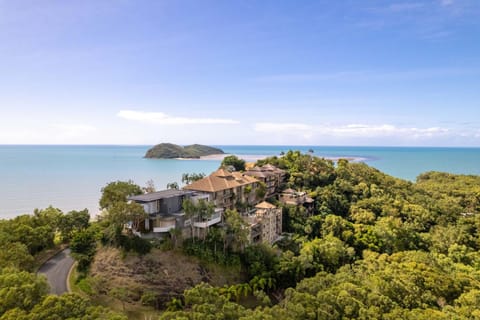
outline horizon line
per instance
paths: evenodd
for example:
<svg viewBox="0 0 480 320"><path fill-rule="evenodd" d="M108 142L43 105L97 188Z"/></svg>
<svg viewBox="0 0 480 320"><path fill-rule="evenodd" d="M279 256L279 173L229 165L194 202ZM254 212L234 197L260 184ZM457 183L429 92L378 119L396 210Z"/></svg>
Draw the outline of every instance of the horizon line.
<svg viewBox="0 0 480 320"><path fill-rule="evenodd" d="M424 145L314 145L310 144L306 145L302 144L211 144L191 143L187 144L171 143L182 146L186 146L196 144L211 146L243 147L255 146L260 147L327 147L366 148L370 147L381 148L471 148L473 149L480 148L480 145L478 146L461 145L453 146L448 145L446 146ZM130 147L139 146L145 147L154 146L162 143L152 144L40 144L18 143L13 144L7 143L0 143L0 147L7 146L53 146L51 147L58 146L58 147L65 146L99 146L97 147L106 146Z"/></svg>

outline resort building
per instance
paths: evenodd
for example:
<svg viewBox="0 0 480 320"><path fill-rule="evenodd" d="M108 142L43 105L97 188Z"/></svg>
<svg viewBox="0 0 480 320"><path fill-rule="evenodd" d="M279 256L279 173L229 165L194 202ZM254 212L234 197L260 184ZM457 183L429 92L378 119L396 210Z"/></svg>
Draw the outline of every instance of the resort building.
<svg viewBox="0 0 480 320"><path fill-rule="evenodd" d="M195 218L191 219L186 219L182 206L184 199L190 199L193 203L197 203L202 199L208 202L209 195L204 193L192 191L171 189L129 197L128 199L142 205L148 217L140 230L135 230L135 232L149 234L156 236L160 236L168 234L172 229L179 229L183 231L193 223L195 228L207 228L212 225L221 222L222 214L223 209L216 208L213 215L204 219ZM188 233L184 232L185 236Z"/></svg>
<svg viewBox="0 0 480 320"><path fill-rule="evenodd" d="M314 206L314 199L308 196L306 192L297 191L290 188L283 190L279 197L280 202L284 204L298 206L303 205L309 212L313 212Z"/></svg>
<svg viewBox="0 0 480 320"><path fill-rule="evenodd" d="M251 214L244 216L244 219L248 224L250 231L249 240L251 244L258 243L266 243L271 245L278 239L282 232L282 210L274 205L264 201L255 206L255 210Z"/></svg>
<svg viewBox="0 0 480 320"><path fill-rule="evenodd" d="M269 198L276 195L280 190L284 183L286 175L285 171L275 167L275 166L268 164L260 167L256 166L252 168L245 171L244 175L254 177L259 180L263 182L266 186L266 193L265 198Z"/></svg>
<svg viewBox="0 0 480 320"><path fill-rule="evenodd" d="M261 199L257 199L257 195L256 191L259 186L259 180L253 177L237 172L231 172L225 169L219 169L208 176L202 179L196 181L191 184L184 187L184 190L189 191L196 191L208 194L209 201L213 202L216 207L225 209L233 209L240 204L246 206L252 206L259 202Z"/></svg>

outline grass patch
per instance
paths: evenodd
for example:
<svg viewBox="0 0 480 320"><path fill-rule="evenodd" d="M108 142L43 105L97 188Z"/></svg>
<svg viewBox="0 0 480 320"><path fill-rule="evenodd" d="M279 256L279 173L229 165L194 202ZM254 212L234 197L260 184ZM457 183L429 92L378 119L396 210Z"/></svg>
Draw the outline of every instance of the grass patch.
<svg viewBox="0 0 480 320"><path fill-rule="evenodd" d="M72 293L73 292L79 294L82 296L86 297L88 296L86 292L85 293L79 285L77 280L79 276L79 275L76 269L76 263L75 263L72 268L71 272L69 273L68 284L69 282L69 287Z"/></svg>
<svg viewBox="0 0 480 320"><path fill-rule="evenodd" d="M127 315L128 319L138 320L153 319L158 319L161 314L160 312L148 307L136 304L128 303L123 303L119 300L105 295L102 295L95 299L95 303L106 307L117 312L123 313Z"/></svg>

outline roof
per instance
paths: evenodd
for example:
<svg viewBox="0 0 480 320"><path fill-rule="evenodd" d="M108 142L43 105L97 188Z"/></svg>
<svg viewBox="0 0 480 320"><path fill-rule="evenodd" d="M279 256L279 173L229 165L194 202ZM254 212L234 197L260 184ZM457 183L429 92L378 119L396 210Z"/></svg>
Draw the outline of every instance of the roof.
<svg viewBox="0 0 480 320"><path fill-rule="evenodd" d="M223 168L221 168L211 174L219 177L227 177L232 176L232 173L229 171Z"/></svg>
<svg viewBox="0 0 480 320"><path fill-rule="evenodd" d="M255 171L249 170L244 173L245 175L257 177L266 178L266 177L271 175L272 174L267 172Z"/></svg>
<svg viewBox="0 0 480 320"><path fill-rule="evenodd" d="M307 196L305 200L306 203L313 203L314 202L314 198L313 200L312 198Z"/></svg>
<svg viewBox="0 0 480 320"><path fill-rule="evenodd" d="M281 173L281 174L285 173L285 171L281 169L277 168L277 167L270 164L266 164L261 167L262 171L271 171L277 173Z"/></svg>
<svg viewBox="0 0 480 320"><path fill-rule="evenodd" d="M219 169L210 175L202 179L196 181L191 184L184 187L185 190L191 190L209 192L215 192L223 190L235 188L241 186L250 184L258 182L256 178L245 175L238 172L230 172L223 169Z"/></svg>
<svg viewBox="0 0 480 320"><path fill-rule="evenodd" d="M165 190L139 195L129 197L128 200L130 200L138 202L149 202L163 199L182 196L192 194L192 192L190 191L172 189L169 189Z"/></svg>
<svg viewBox="0 0 480 320"><path fill-rule="evenodd" d="M260 203L255 206L255 208L262 209L271 209L276 208L276 206L268 202L264 201Z"/></svg>
<svg viewBox="0 0 480 320"><path fill-rule="evenodd" d="M296 191L290 188L283 190L282 193L287 194L295 194L296 192Z"/></svg>

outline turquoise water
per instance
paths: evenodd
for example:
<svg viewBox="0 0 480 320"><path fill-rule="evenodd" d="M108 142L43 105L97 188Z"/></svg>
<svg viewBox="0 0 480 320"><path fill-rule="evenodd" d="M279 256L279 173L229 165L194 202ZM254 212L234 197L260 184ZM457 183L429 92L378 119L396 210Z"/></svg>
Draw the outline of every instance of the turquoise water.
<svg viewBox="0 0 480 320"><path fill-rule="evenodd" d="M160 160L144 159L143 155L150 146L12 146L2 145L0 149L0 217L6 218L25 213L31 213L34 208L42 208L52 205L65 211L86 208L92 213L98 212L98 201L102 187L111 181L132 179L137 184L144 186L148 180L152 179L158 189L164 189L167 183L175 181L180 183L182 172L202 172L209 174L219 166L221 160ZM316 156L355 158L394 176L414 181L418 174L431 170L468 174L480 174L480 148L413 148L381 147L329 147L287 146L220 146L225 152L247 156L278 155L281 151L298 150L306 152L311 148Z"/></svg>

